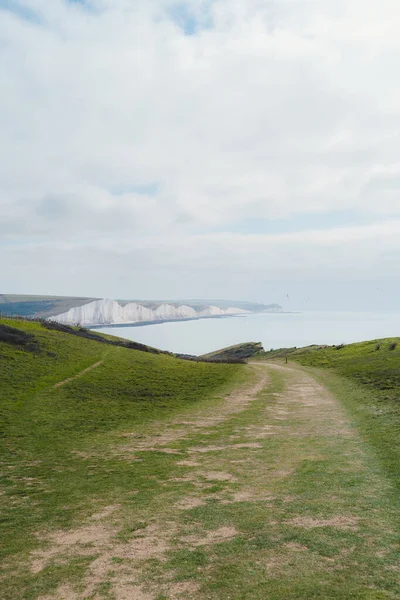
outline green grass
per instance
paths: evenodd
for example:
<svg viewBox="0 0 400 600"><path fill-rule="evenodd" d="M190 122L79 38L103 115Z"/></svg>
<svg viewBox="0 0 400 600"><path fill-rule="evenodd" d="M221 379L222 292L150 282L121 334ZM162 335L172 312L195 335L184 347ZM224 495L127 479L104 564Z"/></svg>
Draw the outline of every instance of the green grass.
<svg viewBox="0 0 400 600"><path fill-rule="evenodd" d="M339 374L343 375L372 388L384 392L387 399L400 399L400 338L390 338L346 345L332 346L312 346L298 349L294 348L274 350L260 354L259 358L268 359L283 358L287 356L290 360L295 360L304 365L332 369Z"/></svg>
<svg viewBox="0 0 400 600"><path fill-rule="evenodd" d="M229 410L243 395L238 384L252 385L265 368L190 362L110 345L43 328L40 324L1 320L3 324L18 328L33 336L25 346L0 343L2 429L1 448L3 465L0 484L1 594L2 600L47 600L64 596L111 600L148 593L156 600L195 598L203 600L322 600L387 600L400 597L396 498L391 485L395 478L395 430L397 401L395 379L399 349L389 350L389 340L375 351L376 343L341 348L306 349L289 353L289 360L305 364L286 371L267 365L268 383L250 403L243 399L239 412ZM86 529L101 537L67 544L54 541L54 535L84 536ZM56 389L54 384L76 375L100 360L104 363ZM319 379L340 399L342 406L313 381ZM32 569L33 559L49 550L40 569ZM106 516L94 519L93 515L114 506ZM147 553L140 554L141 542L147 541ZM196 500L184 509L180 503ZM388 368L392 387L387 389Z"/></svg>
<svg viewBox="0 0 400 600"><path fill-rule="evenodd" d="M136 431L139 436L151 422L161 423L175 414L219 396L243 377L243 367L235 365L220 365L186 362L164 355L156 355L102 344L56 331L49 331L38 323L1 318L0 324L13 327L32 335L35 341L34 351L0 341L0 446L2 466L0 484L0 520L1 558L7 565L21 562L37 544L36 532L54 528L71 526L88 513L99 500L112 503L123 493L140 487L141 495L136 501L146 503L158 490L158 485L148 479L148 474L167 473L171 462L166 455L154 456L149 464L128 461L104 452L125 431ZM42 585L29 582L29 591L16 592L20 582L19 578L11 584L7 595L2 594L2 598L35 598ZM104 364L56 389L55 384L75 375L102 359Z"/></svg>
<svg viewBox="0 0 400 600"><path fill-rule="evenodd" d="M219 360L228 359L247 359L255 355L263 350L262 344L259 342L250 342L246 343L242 343L238 344L228 347L206 354L202 355L201 358L212 359L221 359Z"/></svg>
<svg viewBox="0 0 400 600"><path fill-rule="evenodd" d="M158 497L140 508L142 518L180 525L164 560L149 560L140 566L143 585L157 583L161 586L190 582L199 585L199 591L183 596L217 600L228 598L235 600L296 600L323 599L340 600L372 600L396 598L400 592L396 567L396 514L390 491L373 454L356 432L350 436L352 423L341 424L344 434L336 433L336 427L345 417L335 404L310 407L298 401L295 394L290 400L284 395L287 385L299 385L298 376L270 371L270 384L247 409L211 430L195 434L173 445L183 453L193 452L193 448L222 447L218 450L196 454L197 467L190 467L176 479L166 479ZM224 527L233 527L236 533L232 538L192 548L185 543L186 535L202 539ZM254 429L265 424L279 426L279 433L258 439L260 447L252 450L235 448L235 444L251 441ZM179 513L173 503L184 497L203 499L203 504ZM215 483L204 478L205 471L226 471L235 476L234 480ZM353 517L358 526L338 528L330 525L330 518ZM327 520L326 526L303 527L293 524L293 519ZM235 493L248 490L252 493L248 500L229 502ZM280 416L283 397L289 410L285 419ZM156 598L171 598L167 591ZM285 477L285 471L293 473Z"/></svg>
<svg viewBox="0 0 400 600"><path fill-rule="evenodd" d="M365 440L371 445L392 482L400 493L400 338L388 338L359 343L336 346L312 346L298 349L294 348L282 349L263 353L256 359L288 359L289 363L293 361L305 366L318 369L319 377L340 399L354 418Z"/></svg>

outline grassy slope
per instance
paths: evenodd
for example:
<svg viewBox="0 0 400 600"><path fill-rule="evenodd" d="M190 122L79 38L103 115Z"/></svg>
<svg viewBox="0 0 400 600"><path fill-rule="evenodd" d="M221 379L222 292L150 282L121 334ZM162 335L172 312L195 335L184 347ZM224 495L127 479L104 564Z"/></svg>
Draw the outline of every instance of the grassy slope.
<svg viewBox="0 0 400 600"><path fill-rule="evenodd" d="M303 365L321 370L320 376L325 384L335 393L355 419L365 440L372 446L386 472L395 486L400 490L400 338L391 338L347 345L346 346L293 348L279 350L263 353L259 358L268 359L281 359L287 357L290 362L294 360Z"/></svg>
<svg viewBox="0 0 400 600"><path fill-rule="evenodd" d="M43 543L49 530L72 527L73 532L90 521L87 517L105 506L120 505L115 543L128 543L108 559L115 567L105 574L92 597L112 599L107 586L124 575L124 567L146 584L173 578L176 584L199 582L203 596L190 589L185 597L273 600L292 599L379 600L396 597L398 591L391 500L384 487L385 481L368 451L368 444L360 444L358 434L340 436L336 430L342 419L335 406L309 402L310 384L306 379L303 402L295 394L289 399L285 389L298 390L297 370L288 375L271 369L269 387L239 413L210 427L211 397L245 377L246 367L198 364L102 344L45 329L33 323L15 325L33 334L42 351L23 351L4 343L0 348L0 362L4 416L4 460L1 530L6 578L2 582L2 600L24 600L61 597L54 591L67 580L75 584L91 576L90 564L99 556L103 560L101 545L85 546L75 555L67 545L58 561L48 557L48 565L38 573L30 571L29 551ZM148 525L157 525L169 541L168 552L137 564L124 552ZM207 417L202 427L194 427L189 437L167 444L180 455L162 453L156 436L177 427L171 417L193 409L198 406ZM359 528L300 527L291 520L311 517L321 519L355 516L360 519ZM329 375L327 381L345 396L351 389L351 407L370 394L368 385ZM186 535L203 538L220 527L233 527L237 535L210 545L189 546ZM155 428L154 448L142 453L134 449L151 422ZM104 364L55 390L53 385L103 359ZM184 498L204 499L204 503L182 512L175 505ZM324 349L326 366L346 363L330 356L345 350ZM313 349L294 354L310 366L317 362ZM206 452L196 452L196 464L178 465L183 455L189 456L202 445ZM232 502L233 493L250 492L250 499ZM387 360L396 362L396 351L389 351ZM256 440L256 448L239 446ZM161 593L156 600L165 600L172 596ZM275 435L263 435L272 427Z"/></svg>
<svg viewBox="0 0 400 600"><path fill-rule="evenodd" d="M228 347L209 353L202 355L201 358L212 359L246 359L251 357L259 352L263 350L262 344L259 342L249 342L247 343L241 343Z"/></svg>
<svg viewBox="0 0 400 600"><path fill-rule="evenodd" d="M97 460L95 471L90 462L79 457L88 449L106 447L110 439L128 428L140 431L147 423L162 420L177 411L211 397L229 387L242 377L243 368L232 365L215 365L184 362L165 355L155 355L117 347L112 347L70 335L44 329L40 324L1 319L1 323L20 329L33 335L39 351L29 351L0 341L1 420L0 443L2 463L0 504L2 511L0 530L3 558L10 559L13 554L24 556L36 545L34 532L47 527L69 526L82 516L93 498L115 499L120 491L132 489L142 479L141 464L118 460ZM58 388L54 388L55 384L77 374L100 360L105 361L100 366ZM37 597L31 582L24 598ZM8 597L16 597L13 589Z"/></svg>

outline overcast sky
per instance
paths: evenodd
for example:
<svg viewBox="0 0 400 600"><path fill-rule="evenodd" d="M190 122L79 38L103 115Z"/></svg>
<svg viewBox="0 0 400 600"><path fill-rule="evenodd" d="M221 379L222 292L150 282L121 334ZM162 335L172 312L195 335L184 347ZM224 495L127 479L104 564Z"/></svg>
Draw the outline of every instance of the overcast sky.
<svg viewBox="0 0 400 600"><path fill-rule="evenodd" d="M129 298L230 298L282 303L287 308L400 308L400 0L85 0L0 0L0 292L57 294Z"/></svg>

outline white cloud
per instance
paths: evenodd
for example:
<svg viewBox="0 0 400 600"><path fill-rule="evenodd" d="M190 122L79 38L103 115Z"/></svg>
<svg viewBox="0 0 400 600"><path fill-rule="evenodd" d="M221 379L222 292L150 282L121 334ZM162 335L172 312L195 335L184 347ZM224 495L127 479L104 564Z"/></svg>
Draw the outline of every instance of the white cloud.
<svg viewBox="0 0 400 600"><path fill-rule="evenodd" d="M235 271L239 279L246 273L293 273L314 276L355 271L373 276L391 269L397 248L398 221L388 222L388 216L400 216L400 161L398 153L400 130L400 84L397 76L400 66L400 10L396 0L345 0L195 0L178 3L171 0L92 0L82 5L61 0L20 0L18 13L0 9L0 37L1 41L0 94L0 237L19 244L0 249L11 271L6 284L13 287L13 272L27 278L24 263L46 284L46 271L33 263L51 253L54 264L74 261L78 253L93 272L100 269L134 272L133 262L166 272L196 267L204 281L225 271ZM210 233L209 228L229 231L233 222L288 217L296 213L312 215L334 212L356 213L377 221L377 225L343 229L277 237ZM141 285L153 290L143 273ZM185 35L184 27L195 29L195 35ZM81 291L89 294L82 276Z"/></svg>

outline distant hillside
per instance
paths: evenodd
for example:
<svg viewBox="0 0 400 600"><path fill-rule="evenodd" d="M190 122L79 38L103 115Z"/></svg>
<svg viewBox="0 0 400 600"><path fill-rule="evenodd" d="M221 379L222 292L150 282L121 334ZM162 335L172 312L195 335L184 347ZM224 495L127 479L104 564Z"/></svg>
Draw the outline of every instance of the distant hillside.
<svg viewBox="0 0 400 600"><path fill-rule="evenodd" d="M220 299L191 299L187 300L183 299L178 301L163 300L162 303L166 303L176 305L186 304L192 307L200 310L211 305L216 306L222 309L226 309L230 307L234 308L243 309L252 312L275 311L279 311L283 308L277 304L266 304L244 301L240 301ZM146 304L138 300L135 302L139 302L142 304Z"/></svg>
<svg viewBox="0 0 400 600"><path fill-rule="evenodd" d="M279 311L280 307L274 304L268 305L247 302L223 300L184 300L180 301L132 300L117 300L81 297L38 296L3 294L0 297L0 313L4 316L24 316L34 318L51 318L66 324L101 325L105 324L144 323L148 322L198 318L214 316L231 316L237 314L245 314L250 312Z"/></svg>
<svg viewBox="0 0 400 600"><path fill-rule="evenodd" d="M30 295L0 294L0 315L7 316L23 316L39 318L47 318L67 311L73 307L80 306L92 302L96 298L82 297L48 296Z"/></svg>
<svg viewBox="0 0 400 600"><path fill-rule="evenodd" d="M258 355L259 353L263 352L263 345L259 342L251 342L247 343L241 343L203 355L199 358L216 361L237 360L245 360Z"/></svg>

